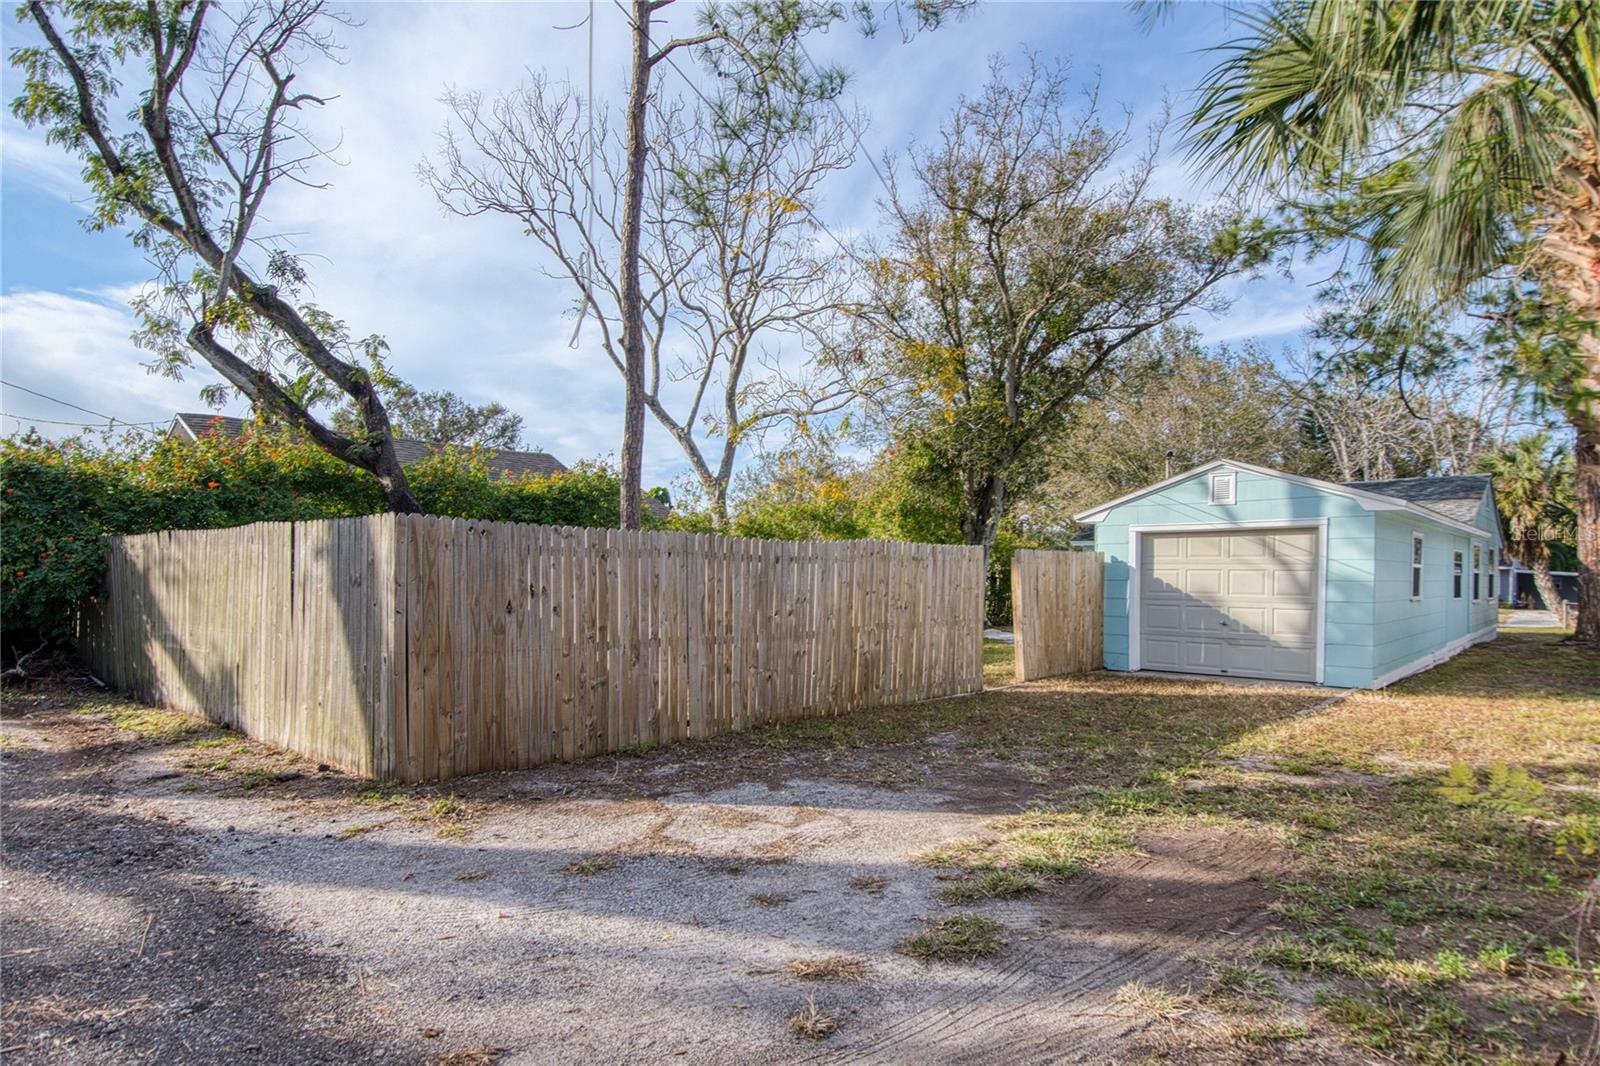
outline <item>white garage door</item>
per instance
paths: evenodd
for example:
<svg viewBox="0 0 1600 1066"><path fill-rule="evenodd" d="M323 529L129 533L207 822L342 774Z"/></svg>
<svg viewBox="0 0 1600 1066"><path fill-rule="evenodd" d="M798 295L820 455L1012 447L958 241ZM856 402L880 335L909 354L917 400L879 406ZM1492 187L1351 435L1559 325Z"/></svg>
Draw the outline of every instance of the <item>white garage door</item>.
<svg viewBox="0 0 1600 1066"><path fill-rule="evenodd" d="M1144 534L1140 559L1140 616L1141 664L1142 669L1244 676L1301 681L1316 681L1317 533L1313 530L1264 530L1251 532Z"/></svg>

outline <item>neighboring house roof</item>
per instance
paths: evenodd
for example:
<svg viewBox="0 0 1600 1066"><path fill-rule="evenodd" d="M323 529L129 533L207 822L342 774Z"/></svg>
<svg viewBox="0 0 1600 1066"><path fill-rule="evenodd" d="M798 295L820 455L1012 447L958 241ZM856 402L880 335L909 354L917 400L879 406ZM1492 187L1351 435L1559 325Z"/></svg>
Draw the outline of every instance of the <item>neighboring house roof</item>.
<svg viewBox="0 0 1600 1066"><path fill-rule="evenodd" d="M1408 501L1458 521L1470 523L1476 520L1485 492L1492 487L1492 478L1488 475L1458 475L1454 476L1424 477L1376 481L1346 482L1346 486Z"/></svg>
<svg viewBox="0 0 1600 1066"><path fill-rule="evenodd" d="M566 471L566 467L549 453L512 450L488 449L488 468L490 478L528 474L547 476ZM219 432L227 438L239 438L245 431L248 421L236 417L197 413L180 413L175 416L168 434L192 441L209 432ZM425 457L438 447L426 442L396 437L394 444L396 456L402 466L407 466Z"/></svg>
<svg viewBox="0 0 1600 1066"><path fill-rule="evenodd" d="M1354 500L1367 510L1402 510L1466 532L1482 535L1488 531L1473 525L1485 491L1490 488L1491 480L1487 475L1468 475L1457 477L1406 479L1398 481L1337 484L1230 459L1218 459L1201 465L1074 516L1074 520L1083 523L1104 521L1110 510L1215 468L1226 466L1348 497ZM1455 494L1467 491L1465 485L1457 485L1434 491L1451 493L1449 500L1433 500L1425 504L1385 490L1384 486L1405 486L1428 481L1477 483L1470 510L1464 517L1456 517L1463 498ZM1418 492L1431 491L1418 488L1409 491Z"/></svg>

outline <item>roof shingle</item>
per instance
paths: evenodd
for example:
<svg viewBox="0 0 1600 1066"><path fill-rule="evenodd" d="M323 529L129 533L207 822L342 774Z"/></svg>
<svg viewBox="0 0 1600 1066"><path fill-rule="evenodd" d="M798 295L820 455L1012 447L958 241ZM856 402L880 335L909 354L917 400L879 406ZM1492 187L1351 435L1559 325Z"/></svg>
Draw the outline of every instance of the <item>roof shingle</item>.
<svg viewBox="0 0 1600 1066"><path fill-rule="evenodd" d="M1484 494L1492 482L1491 476L1475 474L1371 481L1346 482L1343 486L1395 498L1416 504L1456 521L1470 523L1475 521Z"/></svg>

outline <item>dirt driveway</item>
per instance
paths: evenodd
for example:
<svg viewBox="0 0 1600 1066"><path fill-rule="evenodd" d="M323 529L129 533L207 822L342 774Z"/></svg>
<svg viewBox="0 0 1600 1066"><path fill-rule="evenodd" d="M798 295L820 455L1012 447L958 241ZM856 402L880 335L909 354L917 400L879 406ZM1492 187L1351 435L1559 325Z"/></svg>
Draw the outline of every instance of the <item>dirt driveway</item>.
<svg viewBox="0 0 1600 1066"><path fill-rule="evenodd" d="M1272 886L1298 864L1290 835L1270 825L1200 816L1130 823L1124 836L1034 819L1022 812L1127 800L1158 767L1189 764L1249 730L1293 723L1327 697L1316 691L1100 679L886 711L853 722L811 723L660 751L414 789L377 788L170 715L59 687L9 693L4 724L4 1052L12 1062L897 1062L1370 1061L1370 1055L1317 1026L1317 990L1252 962L1285 929ZM981 715L1003 699L1005 729Z"/></svg>

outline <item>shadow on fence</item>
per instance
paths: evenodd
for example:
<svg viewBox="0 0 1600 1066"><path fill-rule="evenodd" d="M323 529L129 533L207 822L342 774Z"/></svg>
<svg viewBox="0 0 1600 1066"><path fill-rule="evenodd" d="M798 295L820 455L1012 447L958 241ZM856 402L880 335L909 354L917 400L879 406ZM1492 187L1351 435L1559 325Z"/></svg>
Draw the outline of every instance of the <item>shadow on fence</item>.
<svg viewBox="0 0 1600 1066"><path fill-rule="evenodd" d="M982 687L983 556L977 548L874 542L776 542L686 534L562 528L411 516L378 516L110 538L105 593L85 614L83 648L90 663L108 682L144 699L204 715L264 740L361 774L413 781L508 769L744 729L756 724L976 691Z"/></svg>

